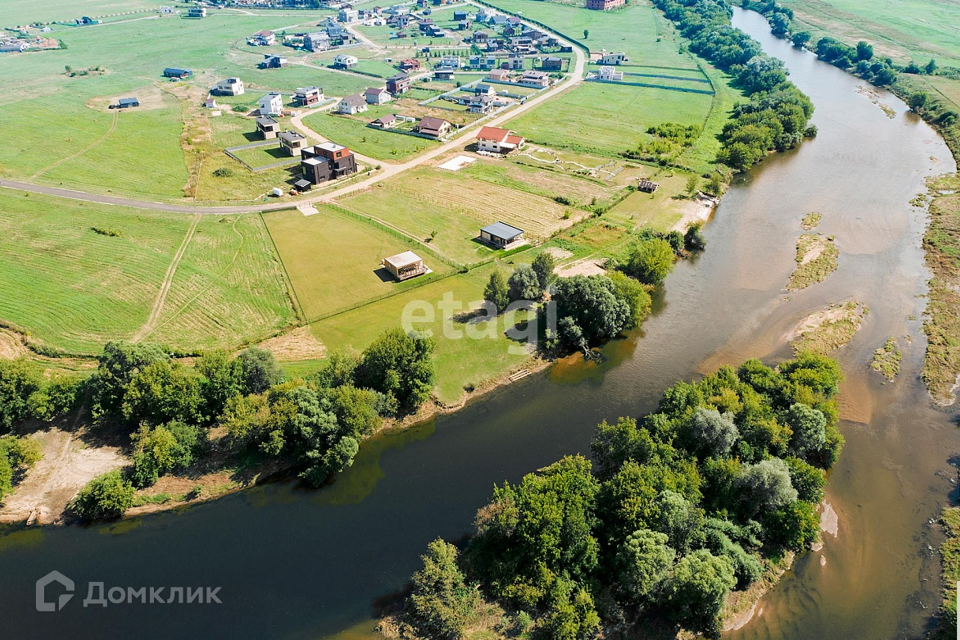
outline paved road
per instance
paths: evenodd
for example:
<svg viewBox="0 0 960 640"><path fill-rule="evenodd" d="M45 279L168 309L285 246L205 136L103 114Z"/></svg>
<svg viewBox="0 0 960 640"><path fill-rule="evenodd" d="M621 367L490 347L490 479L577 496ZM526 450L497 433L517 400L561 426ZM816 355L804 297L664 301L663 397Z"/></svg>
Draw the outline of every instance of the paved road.
<svg viewBox="0 0 960 640"><path fill-rule="evenodd" d="M396 164L380 162L382 169L368 178L333 191L294 201L266 202L261 204L216 206L197 203L167 203L98 194L4 179L0 181L0 188L24 191L39 194L105 204L168 212L204 215L217 215L262 212L293 208L301 204L326 203L343 196L369 187L379 182L419 166L438 156L464 147L474 139L469 135L461 135L456 138L404 163ZM498 126L582 83L586 62L586 56L580 47L572 46L576 57L575 69L562 83L519 106L481 124L485 126ZM477 124L462 128L461 132L476 128Z"/></svg>

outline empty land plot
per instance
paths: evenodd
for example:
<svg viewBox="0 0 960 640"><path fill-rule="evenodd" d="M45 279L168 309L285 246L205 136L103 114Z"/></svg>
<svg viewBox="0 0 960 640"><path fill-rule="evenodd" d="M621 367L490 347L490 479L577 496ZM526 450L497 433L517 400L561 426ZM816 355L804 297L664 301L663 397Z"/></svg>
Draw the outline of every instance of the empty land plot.
<svg viewBox="0 0 960 640"><path fill-rule="evenodd" d="M590 205L595 199L599 201L613 197L621 188L599 181L517 163L495 160L481 159L460 170L461 175L551 199L559 197L568 198L574 205Z"/></svg>
<svg viewBox="0 0 960 640"><path fill-rule="evenodd" d="M350 311L327 318L311 325L314 334L326 345L351 350L362 350L385 330L401 326L401 320L405 306L412 301L425 301L435 309L446 293L452 294L454 301L463 303L463 310L469 309L483 300L483 291L495 266L486 266L464 274L454 275L393 297L371 303ZM502 317L498 318L493 337L474 339L463 334L460 339L444 333L441 315L437 310L433 322L417 322L413 327L419 330L431 330L437 342L434 358L437 368L437 395L443 402L454 402L464 394L464 385L478 385L520 366L529 356L523 353L510 353L510 347L520 345L505 336L506 326ZM488 321L472 326L481 331L489 328ZM451 327L463 332L467 325L457 322Z"/></svg>
<svg viewBox="0 0 960 640"><path fill-rule="evenodd" d="M287 161L299 164L299 159L290 155L284 150L280 148L278 141L273 141L273 144L254 147L232 151L230 152L243 162L255 169Z"/></svg>
<svg viewBox="0 0 960 640"><path fill-rule="evenodd" d="M391 161L404 159L438 145L436 141L396 132L377 129L367 126L367 122L374 120L380 115L395 112L388 105L362 114L357 118L343 115L323 113L312 114L304 119L304 123L313 130L335 142L346 146L358 153L381 160Z"/></svg>
<svg viewBox="0 0 960 640"><path fill-rule="evenodd" d="M604 155L616 155L635 147L648 127L666 122L703 125L711 110L713 96L660 89L591 83L587 83L511 121L510 127L523 135L531 142L552 146L568 148L587 153L598 153Z"/></svg>
<svg viewBox="0 0 960 640"><path fill-rule="evenodd" d="M430 167L409 171L398 177L381 183L366 191L345 198L342 202L347 208L385 221L419 238L430 239L430 246L445 256L461 264L475 263L491 255L491 250L476 241L480 227L501 220L523 229L529 238L547 238L560 228L573 223L586 212L561 205L550 199L456 173Z"/></svg>
<svg viewBox="0 0 960 640"><path fill-rule="evenodd" d="M190 217L146 212L136 210L2 191L0 199L0 318L29 333L33 339L52 347L79 354L96 354L107 340L129 339L147 319L166 271L190 224ZM113 237L95 232L93 226L117 235Z"/></svg>
<svg viewBox="0 0 960 640"><path fill-rule="evenodd" d="M952 79L936 76L926 78L936 89L940 93L955 105L960 106L960 80L956 79Z"/></svg>
<svg viewBox="0 0 960 640"><path fill-rule="evenodd" d="M258 214L225 217L207 216L200 221L178 267L155 330L143 338L185 350L216 348L228 348L264 337L292 323L296 317L283 278L281 265L277 259L263 223Z"/></svg>
<svg viewBox="0 0 960 640"><path fill-rule="evenodd" d="M691 207L700 207L696 202L687 198L680 199L675 197L684 192L689 173L671 172L665 175L654 175L649 178L661 185L654 194L637 191L631 194L611 209L603 218L621 221L634 228L651 227L656 230L665 232L671 230L681 220Z"/></svg>
<svg viewBox="0 0 960 640"><path fill-rule="evenodd" d="M316 318L377 298L422 285L423 276L401 283L395 283L380 266L381 259L409 250L416 251L436 274L450 273L453 269L425 251L416 243L344 214L331 207L318 207L320 213L305 217L297 210L272 213L264 218L306 319Z"/></svg>
<svg viewBox="0 0 960 640"><path fill-rule="evenodd" d="M36 0L28 3L14 2L0 3L0 26L10 26L38 22L47 22L57 20L71 20L83 15L94 17L126 12L157 8L156 2L149 0L98 0L94 10L88 0Z"/></svg>

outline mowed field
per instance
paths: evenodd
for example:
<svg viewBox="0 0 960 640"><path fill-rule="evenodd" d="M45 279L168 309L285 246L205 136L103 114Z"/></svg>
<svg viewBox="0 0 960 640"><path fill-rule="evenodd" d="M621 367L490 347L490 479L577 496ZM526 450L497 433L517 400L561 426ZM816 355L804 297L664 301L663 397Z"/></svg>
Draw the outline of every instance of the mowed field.
<svg viewBox="0 0 960 640"><path fill-rule="evenodd" d="M167 271L190 226L190 216L164 214L57 199L2 190L0 200L0 319L27 333L32 340L74 354L96 354L106 341L132 338L146 322L157 299ZM258 217L237 222L235 218L204 218L181 260L161 315L162 324L154 338L177 348L192 349L199 345L230 347L245 341L258 339L288 324L294 317L277 265L268 249ZM112 237L95 232L93 226L119 235Z"/></svg>
<svg viewBox="0 0 960 640"><path fill-rule="evenodd" d="M423 284L424 279L433 279L452 272L452 268L434 256L417 243L326 206L318 208L319 214L305 216L297 210L267 214L264 218L305 317L310 320L361 304L365 301L391 295ZM417 252L435 273L398 283L380 266L382 259L409 250Z"/></svg>
<svg viewBox="0 0 960 640"><path fill-rule="evenodd" d="M922 64L932 57L942 66L960 66L960 2L940 0L901 0L895 3L870 0L783 0L781 4L794 10L796 19L804 26L812 29L818 38L828 30L832 36L847 40L865 39L871 42L882 55L889 55L899 62L906 63L913 59Z"/></svg>
<svg viewBox="0 0 960 640"><path fill-rule="evenodd" d="M586 215L585 211L558 203L552 198L568 192L578 202L591 192L601 196L609 193L603 187L576 178L503 163L503 171L487 168L487 161L479 160L471 167L451 172L432 166L413 169L358 194L345 197L340 203L347 208L389 223L424 241L429 240L432 248L458 264L472 264L491 257L494 251L476 240L480 227L501 220L524 230L529 239L546 239L556 231Z"/></svg>
<svg viewBox="0 0 960 640"><path fill-rule="evenodd" d="M386 329L402 326L404 310L410 303L430 305L435 311L433 322L417 322L413 327L418 330L430 330L437 342L434 359L437 367L437 381L436 394L442 402L454 402L462 396L466 385L478 385L522 365L529 357L521 344L504 335L507 328L504 318L473 324L472 328L482 331L489 330L489 322L496 322L496 326L490 332L493 337L469 338L464 331L467 325L461 322L450 323L447 328L462 331L462 337L456 338L444 333L442 316L436 305L448 294L466 310L473 308L483 300L483 291L493 270L500 267L489 265L463 274L458 274L317 322L311 325L312 331L328 348L332 345L345 350L361 350ZM517 262L531 262L535 252L529 251L515 257ZM421 318L422 312L418 311L416 316Z"/></svg>
<svg viewBox="0 0 960 640"><path fill-rule="evenodd" d="M533 143L572 149L580 152L616 155L636 147L643 138L647 127L667 122L703 125L711 111L713 96L658 89L599 83L585 83L554 100L548 101L510 122L510 128L516 130Z"/></svg>
<svg viewBox="0 0 960 640"><path fill-rule="evenodd" d="M68 20L85 16L96 17L147 9L154 9L159 5L151 0L33 0L29 2L10 1L0 3L0 27L10 27L35 22L43 22Z"/></svg>
<svg viewBox="0 0 960 640"><path fill-rule="evenodd" d="M0 55L0 74L14 90L5 91L0 99L5 118L0 119L0 137L8 143L0 147L0 175L99 191L161 199L182 198L191 168L182 146L196 141L181 138L188 112L194 129L205 131L207 114L196 110L209 87L225 76L240 76L249 90L242 98L249 107L267 90L293 91L297 86L320 85L332 96L362 90L372 79L294 64L284 69L262 70L255 68L262 54L243 43L248 35L260 29L278 29L296 24L315 25L325 12L293 12L289 14L244 15L233 11L214 11L208 19L192 20L176 17L158 17L86 27L56 27L50 35L64 40L67 50ZM138 96L144 106L118 115L106 108L110 102L125 96ZM184 82L170 82L160 76L167 65L193 69L195 77ZM104 71L69 78L64 69L69 66L75 72L100 66Z"/></svg>

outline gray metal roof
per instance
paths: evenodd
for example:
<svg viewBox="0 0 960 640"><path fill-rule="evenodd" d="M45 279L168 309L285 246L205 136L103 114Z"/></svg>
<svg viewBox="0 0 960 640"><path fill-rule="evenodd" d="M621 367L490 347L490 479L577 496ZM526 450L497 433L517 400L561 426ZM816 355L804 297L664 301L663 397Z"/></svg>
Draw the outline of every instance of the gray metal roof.
<svg viewBox="0 0 960 640"><path fill-rule="evenodd" d="M481 229L481 231L495 237L501 238L508 241L513 239L524 233L522 230L500 221L486 226Z"/></svg>

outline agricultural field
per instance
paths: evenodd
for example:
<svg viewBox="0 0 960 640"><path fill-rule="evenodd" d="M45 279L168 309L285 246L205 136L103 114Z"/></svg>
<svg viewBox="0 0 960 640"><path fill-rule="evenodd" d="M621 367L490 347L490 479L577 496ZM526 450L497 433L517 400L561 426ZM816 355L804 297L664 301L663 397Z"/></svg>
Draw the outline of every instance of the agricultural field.
<svg viewBox="0 0 960 640"><path fill-rule="evenodd" d="M0 26L7 27L36 22L46 22L71 20L86 15L93 17L108 16L113 14L156 9L157 4L150 0L108 0L98 1L96 15L92 14L88 0L36 0L28 3L10 2L0 4Z"/></svg>
<svg viewBox="0 0 960 640"><path fill-rule="evenodd" d="M854 43L861 38L874 44L877 53L891 56L896 62L907 63L912 59L922 64L932 56L940 66L960 66L960 41L956 28L960 21L960 7L957 3L934 0L906 0L898 3L876 2L869 0L783 0L782 4L793 10L799 28L811 30L815 39L829 32L831 36Z"/></svg>
<svg viewBox="0 0 960 640"><path fill-rule="evenodd" d="M647 127L667 122L703 125L712 109L713 97L708 95L598 83L586 83L554 100L548 101L511 122L510 127L523 135L531 142L552 147L566 148L581 152L605 155L617 155L637 146Z"/></svg>
<svg viewBox="0 0 960 640"><path fill-rule="evenodd" d="M2 191L0 200L0 319L27 334L30 340L49 349L84 355L98 353L107 340L131 339L147 323L168 270L194 219L181 214L166 214ZM176 271L160 315L155 337L183 350L207 346L227 347L263 337L293 321L294 315L258 218L208 218L200 221Z"/></svg>
<svg viewBox="0 0 960 640"><path fill-rule="evenodd" d="M477 241L480 227L501 220L525 230L529 239L546 239L559 229L569 225L586 215L586 211L560 204L553 199L513 189L493 181L473 179L468 168L454 173L434 167L422 167L404 173L358 194L348 196L340 201L344 207L389 223L418 238L430 241L430 246L445 257L460 264L474 264L492 256L494 251Z"/></svg>
<svg viewBox="0 0 960 640"><path fill-rule="evenodd" d="M504 334L506 327L502 317L497 319L496 338L471 339L465 335L460 339L444 336L442 316L435 306L449 292L454 300L463 303L464 310L474 308L482 301L484 288L496 266L486 266L463 274L455 275L314 323L310 327L319 340L329 347L333 345L345 350L361 350L384 330L400 326L405 306L413 301L421 301L433 306L436 313L433 322L418 322L414 327L420 330L431 330L437 343L434 358L437 368L437 387L435 393L441 401L450 403L460 399L467 385L476 386L522 365L530 357ZM530 262L535 254L531 251L515 256L515 262ZM466 324L455 321L452 328L464 331ZM481 331L489 327L486 322L474 324ZM521 353L511 353L511 345Z"/></svg>
<svg viewBox="0 0 960 640"><path fill-rule="evenodd" d="M319 207L319 214L304 216L297 210L272 213L264 218L304 316L309 320L347 309L362 303L422 285L425 279L432 279L452 272L452 268L436 258L419 244L398 234L344 214L333 207ZM382 259L408 250L416 251L436 275L421 276L401 283L396 283L380 265Z"/></svg>

